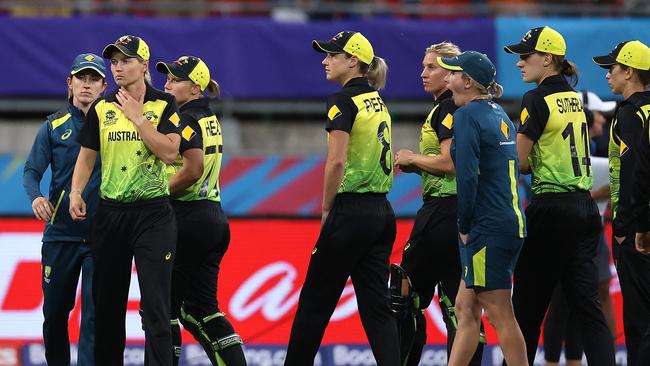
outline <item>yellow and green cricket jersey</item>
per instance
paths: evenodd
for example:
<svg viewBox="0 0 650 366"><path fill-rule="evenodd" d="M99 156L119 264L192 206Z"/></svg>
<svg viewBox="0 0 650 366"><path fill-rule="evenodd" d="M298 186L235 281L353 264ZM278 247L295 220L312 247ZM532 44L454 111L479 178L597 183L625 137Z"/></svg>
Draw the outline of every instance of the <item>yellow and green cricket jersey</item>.
<svg viewBox="0 0 650 366"><path fill-rule="evenodd" d="M579 99L578 95L571 87L563 76L557 75L544 79L537 88L530 91L525 94L522 101L521 118L521 125L518 132L527 136L534 141L529 157L532 176L531 191L535 194L582 191L588 191L592 186L593 181L590 158L588 129L582 104Z"/></svg>
<svg viewBox="0 0 650 366"><path fill-rule="evenodd" d="M609 158L610 193L613 217L613 231L615 236L627 236L633 229L632 224L633 218L632 199L634 188L635 167L637 163L637 156L640 152L639 145L641 141L640 136L645 133L644 126L650 115L650 92L639 92L632 95L617 107L610 129L610 134L608 154Z"/></svg>
<svg viewBox="0 0 650 366"><path fill-rule="evenodd" d="M369 86L367 78L361 77L350 80L342 89L328 100L328 109L326 131L341 130L350 134L343 180L339 189L339 193L349 192L360 193L387 193L391 188L393 181L393 156L391 148L391 118L387 108L378 92L373 88Z"/></svg>
<svg viewBox="0 0 650 366"><path fill-rule="evenodd" d="M116 91L96 101L91 107L79 138L80 145L100 152L102 167L102 180L100 188L100 198L125 203L140 201L169 195L168 182L165 163L155 156L145 145L132 122L128 120L117 106ZM179 133L180 117L173 97L147 85L144 101L143 116L162 134Z"/></svg>
<svg viewBox="0 0 650 366"><path fill-rule="evenodd" d="M453 137L453 114L457 108L451 98L452 94L450 91L446 91L436 99L434 106L422 127L419 148L420 154L428 156L436 156L440 154L440 142ZM455 175L444 174L442 175L436 175L423 171L421 172L422 182L422 189L423 197L443 197L456 195L456 182Z"/></svg>
<svg viewBox="0 0 650 366"><path fill-rule="evenodd" d="M181 136L180 153L173 165L168 166L168 172L169 178L183 166L182 154L189 149L196 148L201 149L204 155L203 160L204 167L202 176L191 186L184 190L172 195L172 199L183 201L189 201L208 200L217 202L221 201L219 186L219 177L223 153L223 139L221 126L217 118L209 107L209 99L198 99L189 102L180 107L181 119Z"/></svg>

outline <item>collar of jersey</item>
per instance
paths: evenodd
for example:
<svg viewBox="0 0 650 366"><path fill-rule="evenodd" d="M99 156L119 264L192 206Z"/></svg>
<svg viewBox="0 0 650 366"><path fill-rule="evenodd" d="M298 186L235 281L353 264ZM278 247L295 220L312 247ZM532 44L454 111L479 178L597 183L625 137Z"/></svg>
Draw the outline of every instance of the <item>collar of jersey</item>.
<svg viewBox="0 0 650 366"><path fill-rule="evenodd" d="M69 98L68 102L68 111L71 115L72 117L78 121L83 121L84 119L84 115L82 111L75 106L73 104L72 98Z"/></svg>
<svg viewBox="0 0 650 366"><path fill-rule="evenodd" d="M559 84L564 83L568 83L566 79L563 75L554 75L546 78L539 85L539 86L546 85Z"/></svg>
<svg viewBox="0 0 650 366"><path fill-rule="evenodd" d="M445 100L451 98L452 98L453 93L449 90L447 88L437 99L436 97L434 105L437 105L441 103Z"/></svg>
<svg viewBox="0 0 650 366"><path fill-rule="evenodd" d="M617 115L620 109L626 104L631 104L637 108L636 106L640 106L645 105L650 103L650 91L644 91L640 92L635 92L627 99L618 104L613 115Z"/></svg>
<svg viewBox="0 0 650 366"><path fill-rule="evenodd" d="M344 88L355 86L368 86L369 84L367 77L357 77L349 80L344 86Z"/></svg>
<svg viewBox="0 0 650 366"><path fill-rule="evenodd" d="M210 100L207 98L200 98L188 102L182 105L179 109L180 113L190 109L197 108L208 108Z"/></svg>
<svg viewBox="0 0 650 366"><path fill-rule="evenodd" d="M647 104L647 103L650 99L650 91L646 90L645 91L637 92L633 93L627 100L633 103L635 103L638 99L639 104Z"/></svg>

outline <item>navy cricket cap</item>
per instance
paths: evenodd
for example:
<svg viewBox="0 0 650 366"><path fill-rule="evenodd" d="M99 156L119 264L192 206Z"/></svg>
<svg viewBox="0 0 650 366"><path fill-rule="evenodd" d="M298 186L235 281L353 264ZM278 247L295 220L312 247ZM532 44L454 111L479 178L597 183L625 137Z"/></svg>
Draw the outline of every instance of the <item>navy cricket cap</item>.
<svg viewBox="0 0 650 366"><path fill-rule="evenodd" d="M203 92L211 81L210 71L204 61L197 57L193 56L182 56L177 60L169 63L161 62L156 63L156 70L164 74L170 74L179 79L184 80L188 80L199 86Z"/></svg>
<svg viewBox="0 0 650 366"><path fill-rule="evenodd" d="M445 58L437 57L438 64L444 69L455 71L463 71L473 79L485 88L489 88L494 82L496 74L496 68L489 58L485 54L475 51L466 51L455 57L451 58Z"/></svg>
<svg viewBox="0 0 650 366"><path fill-rule="evenodd" d="M83 70L87 69L91 69L97 72L101 77L105 78L106 72L106 68L104 60L100 57L94 54L90 53L84 53L76 56L72 64L71 68L70 75L74 75Z"/></svg>
<svg viewBox="0 0 650 366"><path fill-rule="evenodd" d="M650 70L650 48L643 43L637 40L632 40L619 43L608 55L598 56L593 57L593 62L604 68L608 68L617 63L640 70Z"/></svg>
<svg viewBox="0 0 650 366"><path fill-rule="evenodd" d="M547 26L531 29L526 33L518 44L504 46L504 51L511 54L528 55L536 52L547 53L562 56L566 55L566 43L562 35L555 30Z"/></svg>
<svg viewBox="0 0 650 366"><path fill-rule="evenodd" d="M143 39L139 37L130 35L126 35L121 37L113 43L108 45L103 49L102 56L107 59L110 58L114 51L118 51L129 57L139 58L145 61L148 61L150 57L149 47Z"/></svg>
<svg viewBox="0 0 650 366"><path fill-rule="evenodd" d="M312 41L312 46L317 52L324 53L340 53L347 52L348 54L356 56L359 60L368 65L371 64L375 56L373 48L368 39L359 32L347 31L343 31L333 36L331 40L327 41Z"/></svg>

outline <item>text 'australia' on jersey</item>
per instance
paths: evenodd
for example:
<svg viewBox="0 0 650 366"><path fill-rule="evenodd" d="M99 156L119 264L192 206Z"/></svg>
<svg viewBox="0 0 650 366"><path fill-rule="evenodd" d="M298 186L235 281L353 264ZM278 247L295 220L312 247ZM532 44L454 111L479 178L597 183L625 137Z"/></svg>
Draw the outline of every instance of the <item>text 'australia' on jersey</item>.
<svg viewBox="0 0 650 366"><path fill-rule="evenodd" d="M457 108L453 102L450 91L446 91L437 98L433 107L421 129L421 134L419 148L420 154L428 156L436 156L441 153L440 142L453 137L453 114ZM423 197L443 197L456 195L456 182L454 174L436 175L423 171L421 172L422 184L422 191Z"/></svg>
<svg viewBox="0 0 650 366"><path fill-rule="evenodd" d="M100 189L100 198L120 202L127 203L169 195L168 181L164 162L159 159L146 147L134 125L115 104L117 101L114 92L95 102L90 109L79 139L80 145L100 152L102 167L102 181ZM179 133L180 118L177 111L174 98L170 95L157 90L147 85L143 108L143 116L162 134Z"/></svg>
<svg viewBox="0 0 650 366"><path fill-rule="evenodd" d="M532 176L532 194L581 191L588 191L592 186L593 180L591 169L588 129L582 104L578 98L578 94L571 87L563 76L557 75L546 78L537 88L530 91L525 94L522 101L520 133L524 134L534 141L529 157Z"/></svg>
<svg viewBox="0 0 650 366"><path fill-rule="evenodd" d="M361 77L350 80L339 93L335 93L328 101L327 130L342 130L350 134L343 180L339 189L339 193L349 192L360 193L387 193L391 188L393 181L393 156L391 148L391 118L387 108L379 94L375 89L369 86L367 78Z"/></svg>
<svg viewBox="0 0 650 366"><path fill-rule="evenodd" d="M172 199L183 201L207 200L220 202L219 177L223 154L223 139L221 125L209 106L209 100L201 98L188 102L180 107L181 121L181 136L180 153L173 165L168 166L168 172L169 178L183 166L182 154L189 149L196 148L203 150L203 174L193 185L182 191L172 195Z"/></svg>

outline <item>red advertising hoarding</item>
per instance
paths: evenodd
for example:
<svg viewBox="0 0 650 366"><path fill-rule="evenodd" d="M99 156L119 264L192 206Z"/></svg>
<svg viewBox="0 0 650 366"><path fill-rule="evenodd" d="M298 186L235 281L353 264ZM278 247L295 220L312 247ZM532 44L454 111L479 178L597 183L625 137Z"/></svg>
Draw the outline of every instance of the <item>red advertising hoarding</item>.
<svg viewBox="0 0 650 366"><path fill-rule="evenodd" d="M226 313L236 329L248 344L283 344L287 342L301 286L305 276L311 251L316 241L319 229L319 220L264 220L234 219L231 223L232 238L229 250L223 260L218 284L220 309ZM19 219L2 219L0 223L0 340L23 340L39 341L41 337L42 315L42 303L40 257L40 232L43 224L35 220ZM360 322L352 284L348 282L324 337L324 344L346 343L351 344L367 343L366 338ZM138 310L139 292L136 279L132 277L127 318L127 337L130 342L141 342L143 338ZM428 321L428 343L445 344L445 327L435 298L433 304L426 312ZM398 220L397 237L391 260L395 262L401 261L401 251L408 238L413 220ZM618 330L618 343L622 342L621 305L620 291L615 277L611 289L617 314ZM79 313L79 298L70 323L70 334L73 341L78 339ZM492 328L487 326L488 343L496 344L497 338ZM191 335L183 338L189 340Z"/></svg>

